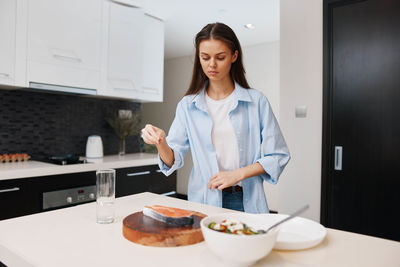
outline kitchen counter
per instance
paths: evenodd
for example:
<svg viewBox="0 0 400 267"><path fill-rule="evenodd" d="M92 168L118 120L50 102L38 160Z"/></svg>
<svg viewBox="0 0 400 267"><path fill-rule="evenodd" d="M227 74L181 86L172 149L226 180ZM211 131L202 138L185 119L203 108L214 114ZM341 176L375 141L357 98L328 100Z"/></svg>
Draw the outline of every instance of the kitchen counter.
<svg viewBox="0 0 400 267"><path fill-rule="evenodd" d="M94 171L100 169L134 167L158 164L157 158L157 154L143 153L135 153L133 154L128 154L121 157L117 155L105 156L103 157L102 161L94 163L75 164L67 165L60 165L30 160L26 162L4 163L0 163L0 180L24 178L71 173Z"/></svg>
<svg viewBox="0 0 400 267"><path fill-rule="evenodd" d="M122 234L122 220L128 215L142 209L144 205L158 204L199 211L210 215L228 211L229 210L149 193L142 193L116 199L116 222L108 225L97 224L95 218L96 203L91 203L64 209L0 221L0 261L9 266L35 266L39 267L68 266L189 266L225 266L208 249L204 242L189 246L164 248L142 246L131 242L125 239ZM298 251L272 251L268 256L257 262L256 266L375 266L400 266L400 242L393 241L331 229L327 229L327 235L324 241L316 247Z"/></svg>

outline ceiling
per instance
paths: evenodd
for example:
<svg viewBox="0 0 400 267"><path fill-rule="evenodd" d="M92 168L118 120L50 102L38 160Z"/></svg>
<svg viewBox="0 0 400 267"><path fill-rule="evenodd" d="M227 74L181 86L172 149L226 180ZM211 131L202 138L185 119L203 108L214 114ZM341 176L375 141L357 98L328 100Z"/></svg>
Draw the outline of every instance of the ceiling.
<svg viewBox="0 0 400 267"><path fill-rule="evenodd" d="M240 41L242 46L246 46L275 41L279 40L279 0L193 0L144 0L144 11L165 21L165 58L169 59L183 56L192 55L194 50L193 45L194 36L208 23L217 22L222 22L228 25L234 30ZM243 26L249 23L255 25L255 29L247 29Z"/></svg>

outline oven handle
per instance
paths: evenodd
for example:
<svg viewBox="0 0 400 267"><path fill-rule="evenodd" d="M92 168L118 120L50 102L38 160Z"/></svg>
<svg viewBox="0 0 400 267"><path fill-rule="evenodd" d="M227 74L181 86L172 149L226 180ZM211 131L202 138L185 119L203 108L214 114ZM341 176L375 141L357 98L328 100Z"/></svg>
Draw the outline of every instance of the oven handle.
<svg viewBox="0 0 400 267"><path fill-rule="evenodd" d="M18 187L13 187L15 188L4 189L0 190L0 193L10 192L14 191L18 191L21 189Z"/></svg>

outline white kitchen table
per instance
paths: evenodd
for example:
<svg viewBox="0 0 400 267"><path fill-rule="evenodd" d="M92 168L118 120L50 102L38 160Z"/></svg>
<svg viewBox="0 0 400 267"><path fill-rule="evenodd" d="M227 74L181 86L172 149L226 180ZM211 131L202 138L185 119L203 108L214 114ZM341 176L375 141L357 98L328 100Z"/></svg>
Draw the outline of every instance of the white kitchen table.
<svg viewBox="0 0 400 267"><path fill-rule="evenodd" d="M142 193L116 199L116 223L105 225L97 224L95 218L96 202L73 207L0 221L0 261L9 266L36 266L41 267L82 266L86 267L91 266L191 266L225 266L222 262L209 251L205 242L181 247L152 247L139 245L126 240L122 234L122 219L130 214L141 210L144 205L158 204L199 211L209 215L230 211L228 210L150 193ZM322 243L313 248L297 251L279 251L273 250L269 255L258 262L255 266L394 266L400 266L400 242L393 241L331 229L327 229L327 236Z"/></svg>

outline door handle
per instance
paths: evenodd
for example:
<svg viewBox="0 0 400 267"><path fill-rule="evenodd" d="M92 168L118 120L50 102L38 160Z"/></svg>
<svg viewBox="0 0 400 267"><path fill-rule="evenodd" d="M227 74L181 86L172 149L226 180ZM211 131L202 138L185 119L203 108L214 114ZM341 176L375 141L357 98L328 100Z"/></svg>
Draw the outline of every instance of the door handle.
<svg viewBox="0 0 400 267"><path fill-rule="evenodd" d="M335 154L334 169L337 170L342 170L342 158L343 150L342 146L335 146Z"/></svg>
<svg viewBox="0 0 400 267"><path fill-rule="evenodd" d="M9 78L10 76L10 74L6 73L4 73L0 72L0 76L2 76L4 78Z"/></svg>
<svg viewBox="0 0 400 267"><path fill-rule="evenodd" d="M143 87L142 92L145 93L154 94L158 95L159 93L159 92L157 88L147 87Z"/></svg>
<svg viewBox="0 0 400 267"><path fill-rule="evenodd" d="M21 189L18 187L13 187L15 188L4 189L0 190L0 193L10 192L14 191L18 191Z"/></svg>
<svg viewBox="0 0 400 267"><path fill-rule="evenodd" d="M167 196L173 195L176 194L176 191L170 191L172 192L168 192L160 194L160 195Z"/></svg>
<svg viewBox="0 0 400 267"><path fill-rule="evenodd" d="M81 63L83 61L80 58L76 57L68 56L57 54L53 54L53 57L59 60L71 62Z"/></svg>
<svg viewBox="0 0 400 267"><path fill-rule="evenodd" d="M145 175L150 174L150 171L143 171L141 172L129 173L126 175L130 177L134 176Z"/></svg>

